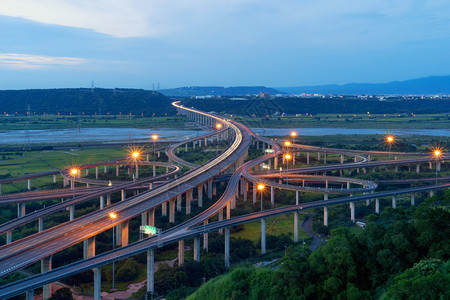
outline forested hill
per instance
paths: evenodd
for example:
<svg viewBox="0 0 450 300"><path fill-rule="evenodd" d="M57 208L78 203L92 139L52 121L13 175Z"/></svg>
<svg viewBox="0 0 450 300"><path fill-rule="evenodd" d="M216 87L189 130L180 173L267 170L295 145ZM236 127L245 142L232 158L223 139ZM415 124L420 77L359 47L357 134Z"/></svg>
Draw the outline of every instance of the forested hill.
<svg viewBox="0 0 450 300"><path fill-rule="evenodd" d="M138 89L103 89L97 88L89 89L81 88L79 89L44 89L22 90L4 90L0 91L0 102L1 112L25 114L29 105L32 114L79 114L126 114L163 115L167 113L169 115L175 114L176 110L171 105L172 100L165 96L157 92Z"/></svg>
<svg viewBox="0 0 450 300"><path fill-rule="evenodd" d="M221 98L201 99L186 99L182 101L183 105L206 111L225 112L225 113L241 115L255 115L260 116L278 114L284 113L289 114L301 114L310 113L314 114L323 113L355 113L359 114L369 112L374 114L401 113L429 114L436 113L450 113L450 100L446 99L398 99L382 101L371 99L366 100L349 97L340 97L321 99L323 98L295 98L291 97L273 98L250 98L246 100L235 101L230 98Z"/></svg>

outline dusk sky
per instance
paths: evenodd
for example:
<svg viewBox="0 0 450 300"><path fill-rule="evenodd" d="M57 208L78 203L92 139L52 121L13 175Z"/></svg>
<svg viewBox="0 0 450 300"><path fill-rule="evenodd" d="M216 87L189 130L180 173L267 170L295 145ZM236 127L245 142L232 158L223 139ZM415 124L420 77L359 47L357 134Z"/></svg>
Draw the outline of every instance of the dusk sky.
<svg viewBox="0 0 450 300"><path fill-rule="evenodd" d="M450 74L450 1L446 0L296 0L94 0L0 0L0 89L90 87L92 80L97 87L112 88L139 88L150 89L159 83L161 88L216 85L225 86L260 85L279 87L360 82L384 82L430 76Z"/></svg>

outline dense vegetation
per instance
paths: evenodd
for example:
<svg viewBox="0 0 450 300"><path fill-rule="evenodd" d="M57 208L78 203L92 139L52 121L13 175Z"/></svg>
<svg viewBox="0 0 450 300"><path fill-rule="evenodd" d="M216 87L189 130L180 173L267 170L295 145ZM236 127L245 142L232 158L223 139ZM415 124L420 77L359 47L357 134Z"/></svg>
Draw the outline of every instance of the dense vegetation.
<svg viewBox="0 0 450 300"><path fill-rule="evenodd" d="M171 105L171 100L162 94L152 91L133 89L78 89L47 89L25 90L6 90L0 91L0 104L2 111L11 114L17 113L26 115L27 107L30 104L31 114L57 114L70 115L83 114L93 115L110 114L114 115L125 114L143 114L146 116L154 115L176 114L176 110Z"/></svg>
<svg viewBox="0 0 450 300"><path fill-rule="evenodd" d="M376 99L359 99L355 97L315 98L302 98L285 97L272 99L258 98L251 98L247 100L237 101L226 98L196 99L185 99L182 103L187 106L194 106L201 110L208 111L225 112L230 114L245 115L250 115L254 114L258 116L272 115L275 113L297 114L338 113L364 114L368 112L375 114L397 113L418 114L443 113L450 112L450 100L437 100L423 99L409 100L397 99L386 101L380 101Z"/></svg>
<svg viewBox="0 0 450 300"><path fill-rule="evenodd" d="M450 214L448 207L450 199L450 193L448 189L443 195L430 198L418 207L392 209L387 207L380 216L371 215L366 229L358 235L353 234L348 228L339 228L332 231L332 237L326 244L310 255L301 248L292 246L287 249L286 254L279 263L279 268L237 268L228 274L214 279L205 284L187 299L369 299L373 298L392 299L449 299L450 295L448 288L450 284L450 229L448 225Z"/></svg>

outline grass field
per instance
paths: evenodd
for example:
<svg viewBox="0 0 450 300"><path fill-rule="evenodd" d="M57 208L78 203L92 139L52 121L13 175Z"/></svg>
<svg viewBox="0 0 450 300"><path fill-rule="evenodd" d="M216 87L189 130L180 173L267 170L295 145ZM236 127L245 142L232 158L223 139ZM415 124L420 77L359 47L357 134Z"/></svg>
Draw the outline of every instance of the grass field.
<svg viewBox="0 0 450 300"><path fill-rule="evenodd" d="M5 155L5 159L0 160L0 176L19 177L25 174L62 169L72 165L97 162L120 158L126 156L126 149L122 147L107 147L103 148L90 148L72 151L68 150L40 151L35 151L27 152L22 155L11 154ZM2 193L14 192L27 189L27 181L20 181L2 185ZM53 183L53 179L50 175L45 177L37 178L32 180L32 186L41 186Z"/></svg>
<svg viewBox="0 0 450 300"><path fill-rule="evenodd" d="M362 114L317 114L315 115L309 115L295 116L291 115L281 116L269 116L265 118L235 115L230 118L243 123L250 127L271 128L322 128L326 127L337 128L371 128L390 129L394 128L399 129L450 129L450 116L447 114L431 114L415 115L393 114L382 115ZM84 128L104 127L119 128L129 127L132 128L172 128L183 129L188 118L180 116L156 117L129 115L117 115L95 116L82 115L74 116L65 116L45 115L43 116L30 116L30 122L29 129L50 129L73 128L79 127ZM0 125L3 130L24 130L27 126L27 119L23 116L2 116L0 119Z"/></svg>
<svg viewBox="0 0 450 300"><path fill-rule="evenodd" d="M51 129L74 128L80 127L83 128L122 128L126 127L139 128L177 128L182 130L187 120L185 117L178 116L156 117L148 117L131 115L117 115L95 116L82 115L76 116L67 116L45 115L43 116L31 116L29 128L30 130L37 129ZM26 130L27 120L24 116L2 116L0 119L0 126L2 130Z"/></svg>
<svg viewBox="0 0 450 300"><path fill-rule="evenodd" d="M244 116L233 116L232 119L245 124L250 127L273 128L299 128L303 127L308 128L360 128L395 129L450 129L450 116L446 114L406 115L400 114L379 115L363 114L318 114L316 115L288 116L271 116L264 118Z"/></svg>
<svg viewBox="0 0 450 300"><path fill-rule="evenodd" d="M292 214L282 215L276 217L266 218L266 235L273 235L277 236L281 234L287 234L293 240L294 217ZM243 226L243 230L232 234L231 237L239 238L238 237L251 240L256 243L260 240L261 236L261 225L260 220L256 222L246 223ZM304 215L300 215L299 222L299 239L310 237L305 234L300 225L304 218Z"/></svg>

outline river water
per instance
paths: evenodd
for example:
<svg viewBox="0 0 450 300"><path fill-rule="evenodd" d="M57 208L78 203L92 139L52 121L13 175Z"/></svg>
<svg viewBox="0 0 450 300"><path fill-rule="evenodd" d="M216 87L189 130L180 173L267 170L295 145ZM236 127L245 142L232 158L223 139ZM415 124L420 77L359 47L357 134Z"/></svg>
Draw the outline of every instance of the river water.
<svg viewBox="0 0 450 300"><path fill-rule="evenodd" d="M159 129L155 132L147 129L125 128L83 128L79 131L76 128L72 129L28 130L29 143L47 143L51 144L60 143L87 142L126 142L141 141L146 139L150 140L151 134L156 133L165 141L178 141L198 136L208 132L204 130L188 130L166 129ZM376 129L357 129L335 128L300 128L296 130L299 136L312 136L335 135L339 134L346 135L352 135L356 134L360 135L377 134L383 135L388 133L398 135L424 135L440 137L450 137L450 129L410 129L396 130ZM25 143L27 136L26 131L22 130L4 130L0 132L0 144L21 144ZM284 129L252 128L252 131L262 136L287 136L294 129Z"/></svg>

